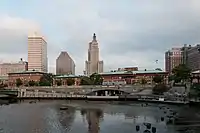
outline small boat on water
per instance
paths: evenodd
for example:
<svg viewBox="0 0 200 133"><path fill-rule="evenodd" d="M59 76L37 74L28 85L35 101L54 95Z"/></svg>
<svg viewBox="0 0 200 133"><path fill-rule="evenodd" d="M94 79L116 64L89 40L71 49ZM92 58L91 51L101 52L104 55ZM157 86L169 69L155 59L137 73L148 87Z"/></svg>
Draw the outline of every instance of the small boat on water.
<svg viewBox="0 0 200 133"><path fill-rule="evenodd" d="M60 106L60 110L67 110L69 108L67 107L63 107L65 106L61 107Z"/></svg>
<svg viewBox="0 0 200 133"><path fill-rule="evenodd" d="M31 104L32 103L36 103L36 101L30 101L29 103Z"/></svg>

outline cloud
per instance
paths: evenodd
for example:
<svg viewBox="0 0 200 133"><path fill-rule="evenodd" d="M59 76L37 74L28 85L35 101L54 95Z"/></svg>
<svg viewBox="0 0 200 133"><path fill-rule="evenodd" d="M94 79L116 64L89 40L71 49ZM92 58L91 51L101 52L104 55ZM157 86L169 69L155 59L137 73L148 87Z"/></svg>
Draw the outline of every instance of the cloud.
<svg viewBox="0 0 200 133"><path fill-rule="evenodd" d="M37 29L38 25L40 25L42 31L47 37L48 42L49 64L52 72L55 67L55 60L62 49L68 51L76 63L77 69L77 73L82 73L85 65L84 63L87 58L87 54L88 44L91 40L94 32L96 33L100 48L100 57L104 60L105 70L113 69L118 67L129 66L139 66L141 69L146 68L152 69L158 67L164 68L164 52L174 46L180 46L186 43L194 44L195 43L200 42L200 24L200 4L199 0L154 0L150 1L142 0L138 1L128 0L126 2L119 0L113 1L101 0L103 1L93 0L87 0L83 2L81 0L65 1L66 0L55 1L43 0L44 1L35 0L34 2L26 3L27 11L25 14L16 9L16 13L18 17L4 16L5 17L0 16L0 44L6 44L6 46L1 46L0 52L10 53L14 54L23 53L26 49L25 31L33 27ZM13 45L19 45L19 49L12 49ZM24 8L20 4L15 6L17 7ZM155 63L155 60L159 60L158 64ZM22 16L29 16L25 18ZM44 10L44 5L46 5Z"/></svg>
<svg viewBox="0 0 200 133"><path fill-rule="evenodd" d="M37 29L37 24L30 20L24 19L18 17L14 17L6 15L0 15L0 53L10 55L24 54L27 53L27 38L28 32L33 31L31 30Z"/></svg>

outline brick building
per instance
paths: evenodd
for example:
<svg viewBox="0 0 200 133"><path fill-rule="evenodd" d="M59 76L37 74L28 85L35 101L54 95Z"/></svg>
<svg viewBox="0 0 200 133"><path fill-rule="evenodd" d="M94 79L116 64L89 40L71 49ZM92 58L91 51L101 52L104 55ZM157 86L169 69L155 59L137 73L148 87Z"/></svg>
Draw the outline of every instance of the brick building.
<svg viewBox="0 0 200 133"><path fill-rule="evenodd" d="M171 73L174 67L175 67L183 63L182 52L182 48L172 48L172 49L167 51L166 53L165 51L165 68L166 72L167 72Z"/></svg>
<svg viewBox="0 0 200 133"><path fill-rule="evenodd" d="M135 84L140 83L142 78L145 78L148 84L152 84L153 82L153 77L157 75L160 75L164 77L164 82L167 83L168 83L168 73L163 71L153 70L139 70L137 71L118 71L108 72L100 73L100 74L103 78L103 82L110 85L116 85L131 84Z"/></svg>
<svg viewBox="0 0 200 133"><path fill-rule="evenodd" d="M46 73L35 71L23 71L25 72L20 72L8 73L8 85L11 86L16 86L16 81L17 79L21 79L23 83L23 85L25 85L29 83L27 82L34 80L32 81L39 82L40 80L40 78Z"/></svg>

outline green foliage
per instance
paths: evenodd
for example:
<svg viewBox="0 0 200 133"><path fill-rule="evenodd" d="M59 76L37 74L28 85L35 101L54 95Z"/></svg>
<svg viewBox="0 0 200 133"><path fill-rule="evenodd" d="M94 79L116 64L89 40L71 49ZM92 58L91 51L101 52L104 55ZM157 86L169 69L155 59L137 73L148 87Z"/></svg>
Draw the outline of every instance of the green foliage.
<svg viewBox="0 0 200 133"><path fill-rule="evenodd" d="M157 75L153 77L153 81L156 83L160 83L163 82L163 76Z"/></svg>
<svg viewBox="0 0 200 133"><path fill-rule="evenodd" d="M102 76L96 73L93 74L89 77L85 76L81 77L81 79L80 84L83 85L102 85L103 80Z"/></svg>
<svg viewBox="0 0 200 133"><path fill-rule="evenodd" d="M35 81L32 80L28 82L29 86L35 86L36 82L35 84Z"/></svg>
<svg viewBox="0 0 200 133"><path fill-rule="evenodd" d="M177 76L174 76L174 83L178 83L181 82L182 78Z"/></svg>
<svg viewBox="0 0 200 133"><path fill-rule="evenodd" d="M166 85L162 84L159 84L155 85L155 86L152 91L154 93L152 94L159 95L163 95L163 93L168 91L169 89Z"/></svg>
<svg viewBox="0 0 200 133"><path fill-rule="evenodd" d="M175 77L174 75L170 75L168 78L168 81L173 81Z"/></svg>
<svg viewBox="0 0 200 133"><path fill-rule="evenodd" d="M16 81L16 86L18 87L22 85L23 83L21 79L19 78L17 78Z"/></svg>
<svg viewBox="0 0 200 133"><path fill-rule="evenodd" d="M0 85L0 89L3 88L4 88L4 86L3 81Z"/></svg>
<svg viewBox="0 0 200 133"><path fill-rule="evenodd" d="M57 86L61 86L62 84L61 80L57 80L56 82Z"/></svg>
<svg viewBox="0 0 200 133"><path fill-rule="evenodd" d="M102 76L96 73L95 73L91 75L90 78L91 81L93 85L102 85L103 80Z"/></svg>
<svg viewBox="0 0 200 133"><path fill-rule="evenodd" d="M80 85L92 85L90 78L86 76L82 76L84 77L81 77Z"/></svg>
<svg viewBox="0 0 200 133"><path fill-rule="evenodd" d="M193 85L192 83L190 90L191 88L190 95L193 96L198 96L199 98L200 94L200 84L198 83L194 83Z"/></svg>
<svg viewBox="0 0 200 133"><path fill-rule="evenodd" d="M196 83L195 83L191 85L191 89L197 90L200 91L200 84Z"/></svg>
<svg viewBox="0 0 200 133"><path fill-rule="evenodd" d="M75 79L72 78L68 78L67 81L67 85L70 86L75 84Z"/></svg>
<svg viewBox="0 0 200 133"><path fill-rule="evenodd" d="M191 70L184 64L180 64L179 66L175 67L172 71L172 72L174 76L174 80L176 83L181 81L182 80L188 80L190 77Z"/></svg>
<svg viewBox="0 0 200 133"><path fill-rule="evenodd" d="M42 86L52 86L53 84L53 75L50 73L46 74L45 74L40 78L39 85Z"/></svg>
<svg viewBox="0 0 200 133"><path fill-rule="evenodd" d="M147 84L147 81L144 77L143 79L142 77L141 82L142 85Z"/></svg>

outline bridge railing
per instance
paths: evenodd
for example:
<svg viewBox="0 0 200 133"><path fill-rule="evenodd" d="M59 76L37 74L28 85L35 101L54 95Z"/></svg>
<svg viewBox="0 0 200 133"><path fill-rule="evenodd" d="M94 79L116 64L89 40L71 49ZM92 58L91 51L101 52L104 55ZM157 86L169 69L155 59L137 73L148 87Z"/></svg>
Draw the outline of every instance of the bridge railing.
<svg viewBox="0 0 200 133"><path fill-rule="evenodd" d="M60 94L56 93L45 93L47 94L43 93L38 93L35 92L31 93L27 93L23 95L19 95L18 97L53 97L51 98L56 97L66 97L66 94L64 94L58 93Z"/></svg>
<svg viewBox="0 0 200 133"><path fill-rule="evenodd" d="M25 86L19 87L7 87L7 89L79 89L88 88L86 89L91 88L95 89L98 88L119 88L117 87L124 88L133 88L142 87L144 86L138 85L125 85L119 86L115 85L111 86L103 85L82 85L80 86L74 85L72 86L36 86L30 87L32 86L26 87ZM151 87L151 85L146 85L145 87Z"/></svg>

